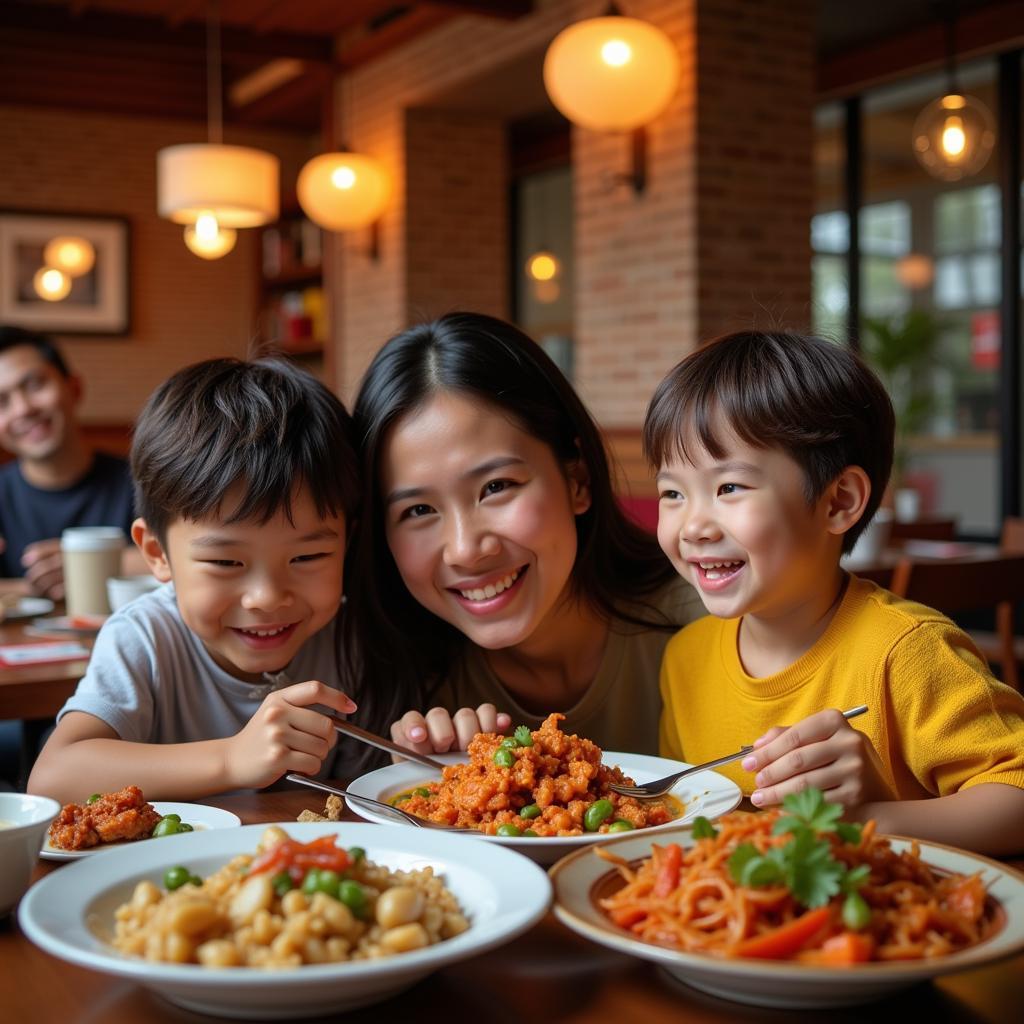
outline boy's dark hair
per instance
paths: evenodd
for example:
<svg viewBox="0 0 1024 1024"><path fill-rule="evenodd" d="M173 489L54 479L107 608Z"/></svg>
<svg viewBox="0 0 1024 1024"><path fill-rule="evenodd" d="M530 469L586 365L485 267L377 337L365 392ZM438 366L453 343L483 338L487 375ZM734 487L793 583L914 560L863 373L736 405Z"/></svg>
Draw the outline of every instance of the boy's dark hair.
<svg viewBox="0 0 1024 1024"><path fill-rule="evenodd" d="M687 444L698 441L714 459L725 456L722 438L716 435L716 413L741 440L757 448L780 448L802 467L807 501L813 504L846 466L859 465L870 478L871 492L863 517L844 535L842 551L849 551L878 508L892 468L894 441L894 407L883 385L863 361L849 349L817 337L781 332L737 332L712 340L678 364L659 385L649 405L643 430L644 453L656 469L675 456L690 461Z"/></svg>
<svg viewBox="0 0 1024 1024"><path fill-rule="evenodd" d="M252 519L267 523L282 507L289 518L295 486L306 486L320 516L346 515L346 523L352 523L361 498L351 419L341 402L321 382L282 358L267 358L249 362L220 357L191 365L175 373L152 393L135 426L131 452L131 469L135 484L135 507L163 544L168 526L177 519L196 520L223 511L232 523ZM236 508L220 510L228 490L238 482L245 488Z"/></svg>
<svg viewBox="0 0 1024 1024"><path fill-rule="evenodd" d="M20 327L12 326L0 326L0 354L11 348L22 346L28 346L34 348L46 362L54 367L64 379L70 376L70 372L63 357L53 341L46 335Z"/></svg>

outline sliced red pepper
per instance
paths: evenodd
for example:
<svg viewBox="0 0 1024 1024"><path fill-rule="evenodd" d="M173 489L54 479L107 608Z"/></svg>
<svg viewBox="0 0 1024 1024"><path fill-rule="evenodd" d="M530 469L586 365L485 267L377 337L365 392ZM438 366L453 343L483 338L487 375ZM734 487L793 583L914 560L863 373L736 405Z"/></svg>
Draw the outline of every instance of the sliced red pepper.
<svg viewBox="0 0 1024 1024"><path fill-rule="evenodd" d="M875 943L871 936L861 932L845 931L826 940L820 948L805 950L799 953L798 958L801 962L825 966L845 966L869 961L874 953Z"/></svg>
<svg viewBox="0 0 1024 1024"><path fill-rule="evenodd" d="M770 959L786 959L798 952L804 945L827 925L831 917L831 909L826 906L810 911L775 929L741 941L733 945L732 952L735 956Z"/></svg>
<svg viewBox="0 0 1024 1024"><path fill-rule="evenodd" d="M624 907L620 908L615 908L609 911L609 915L613 922L620 927L628 929L638 922L644 919L648 916L646 911L637 907Z"/></svg>
<svg viewBox="0 0 1024 1024"><path fill-rule="evenodd" d="M283 841L261 854L253 862L249 871L250 875L266 872L276 874L282 870L301 869L303 874L311 867L326 868L340 872L348 868L351 864L351 860L346 850L336 847L337 835L327 835L304 844L291 840Z"/></svg>
<svg viewBox="0 0 1024 1024"><path fill-rule="evenodd" d="M657 898L664 898L677 888L682 861L682 848L677 844L670 844L663 848L663 853L657 877L651 894Z"/></svg>

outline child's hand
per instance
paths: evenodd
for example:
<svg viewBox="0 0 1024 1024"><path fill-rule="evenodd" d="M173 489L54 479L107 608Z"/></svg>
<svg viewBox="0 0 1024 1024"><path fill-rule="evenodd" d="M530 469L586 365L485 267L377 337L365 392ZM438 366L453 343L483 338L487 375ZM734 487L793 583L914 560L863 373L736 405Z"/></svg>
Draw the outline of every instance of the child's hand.
<svg viewBox="0 0 1024 1024"><path fill-rule="evenodd" d="M511 725L511 717L505 713L498 713L493 704L485 703L476 708L461 708L452 715L445 709L438 707L431 709L425 717L416 711L407 712L402 718L391 725L391 738L397 743L423 754L442 753L452 749L465 750L472 739L479 732L504 732Z"/></svg>
<svg viewBox="0 0 1024 1024"><path fill-rule="evenodd" d="M755 782L758 788L751 794L751 801L761 808L781 803L785 796L812 787L822 790L829 801L843 804L849 811L871 801L891 799L891 795L884 780L880 759L866 736L851 727L839 711L830 709L812 715L791 727L774 727L753 743L755 750L742 761L743 769L756 773Z"/></svg>
<svg viewBox="0 0 1024 1024"><path fill-rule="evenodd" d="M319 703L346 715L356 710L354 702L345 694L318 681L307 681L270 693L243 729L228 741L225 768L230 788L261 788L271 784L289 771L312 775L320 770L322 762L337 741L337 735L330 719L308 706Z"/></svg>

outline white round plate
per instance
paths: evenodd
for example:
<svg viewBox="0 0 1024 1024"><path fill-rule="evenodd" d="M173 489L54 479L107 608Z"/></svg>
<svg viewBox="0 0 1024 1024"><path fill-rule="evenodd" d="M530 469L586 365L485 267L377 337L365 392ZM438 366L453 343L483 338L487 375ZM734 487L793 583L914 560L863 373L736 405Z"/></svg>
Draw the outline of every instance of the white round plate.
<svg viewBox="0 0 1024 1024"><path fill-rule="evenodd" d="M701 816L714 819L734 809L742 798L741 790L729 779L713 771L707 771L683 779L670 793L685 805L685 814L663 825L642 829L643 836L677 827ZM466 835L491 843L512 848L541 864L548 865L579 848L613 840L622 833L590 833L578 836L521 838L488 835L468 829ZM372 798L386 803L400 793L431 780L429 769L408 761L390 765L363 775L347 787L351 793ZM654 780L683 770L687 764L652 756L605 751L601 756L604 764L618 767L638 783ZM347 803L353 812L370 821L403 827L400 820L352 800ZM465 752L433 755L445 765L467 761Z"/></svg>
<svg viewBox="0 0 1024 1024"><path fill-rule="evenodd" d="M54 610L54 602L46 598L26 596L20 598L16 604L11 607L4 608L3 617L5 621L22 619L45 615Z"/></svg>
<svg viewBox="0 0 1024 1024"><path fill-rule="evenodd" d="M1024 875L985 857L943 845L919 841L921 859L937 868L970 875L981 870L991 896L998 901L1007 918L1002 929L978 945L949 956L915 961L864 964L840 968L821 967L786 961L728 959L684 952L644 942L612 923L595 903L598 883L617 872L606 862L584 850L566 858L549 871L555 890L555 914L569 928L600 945L654 962L680 982L722 998L760 1006L798 1008L853 1005L877 999L890 992L944 974L977 968L1010 956L1024 948ZM640 832L614 839L614 853L632 862L650 856L651 840ZM656 841L693 845L689 827L661 834ZM893 838L893 850L908 849L911 840Z"/></svg>
<svg viewBox="0 0 1024 1024"><path fill-rule="evenodd" d="M183 822L191 824L195 831L238 827L241 822L237 815L222 809L194 803L160 802L153 802L152 806L162 816L174 813L178 814ZM136 840L119 843L108 843L82 850L69 851L53 846L47 835L40 853L42 859L58 861L79 859L110 850L129 846L137 848L139 844L148 840ZM163 840L171 837L157 837Z"/></svg>
<svg viewBox="0 0 1024 1024"><path fill-rule="evenodd" d="M427 948L385 958L266 971L253 968L208 969L195 965L155 963L122 955L102 940L103 929L112 929L114 909L129 898L138 880L149 879L160 885L165 869L180 863L205 877L239 854L254 852L267 824L175 836L114 850L52 872L30 888L20 903L19 924L24 933L47 952L74 964L134 981L191 1010L249 1020L312 1016L364 1005L392 996L444 965L466 959L512 940L543 918L551 902L551 886L544 871L507 850L466 842L456 835L407 829L384 829L362 823L292 823L280 823L291 837L304 842L334 832L343 846L363 846L370 861L404 871L432 865L459 902L472 925L466 932Z"/></svg>

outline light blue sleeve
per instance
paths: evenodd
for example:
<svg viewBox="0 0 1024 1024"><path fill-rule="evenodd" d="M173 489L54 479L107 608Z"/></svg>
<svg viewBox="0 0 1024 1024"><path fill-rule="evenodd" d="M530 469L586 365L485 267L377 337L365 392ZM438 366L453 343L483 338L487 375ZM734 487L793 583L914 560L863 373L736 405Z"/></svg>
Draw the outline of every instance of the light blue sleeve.
<svg viewBox="0 0 1024 1024"><path fill-rule="evenodd" d="M151 742L155 708L154 692L159 667L153 635L147 632L136 618L118 613L106 622L99 633L85 675L58 715L58 720L70 711L85 712L101 720L114 729L122 740L134 742Z"/></svg>

